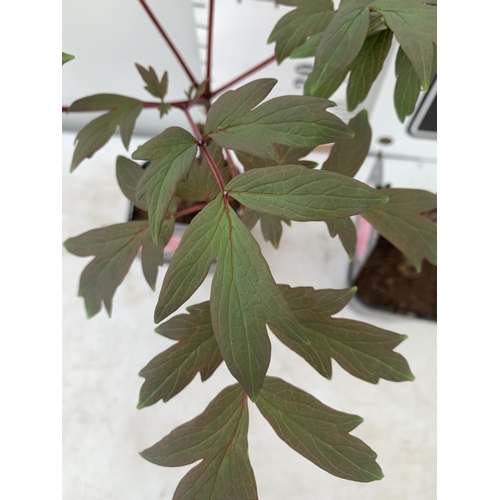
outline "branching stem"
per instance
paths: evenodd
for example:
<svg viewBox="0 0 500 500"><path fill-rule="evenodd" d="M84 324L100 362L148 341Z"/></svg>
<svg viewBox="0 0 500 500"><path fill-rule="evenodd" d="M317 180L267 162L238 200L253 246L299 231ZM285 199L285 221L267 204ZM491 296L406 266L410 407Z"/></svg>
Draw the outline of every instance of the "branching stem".
<svg viewBox="0 0 500 500"><path fill-rule="evenodd" d="M198 205L197 205L178 212L165 218L165 220L171 219L172 218L176 218L195 212L199 211L204 208L207 204L208 203L203 203Z"/></svg>
<svg viewBox="0 0 500 500"><path fill-rule="evenodd" d="M205 156L208 162L213 173L216 178L220 188L224 193L225 189L225 183L217 166L207 147L205 142L201 141L199 144L202 152Z"/></svg>

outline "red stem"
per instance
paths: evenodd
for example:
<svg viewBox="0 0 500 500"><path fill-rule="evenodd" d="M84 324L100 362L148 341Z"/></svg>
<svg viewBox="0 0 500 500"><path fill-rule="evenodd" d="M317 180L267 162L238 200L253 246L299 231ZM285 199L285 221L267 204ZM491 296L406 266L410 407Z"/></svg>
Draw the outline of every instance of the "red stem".
<svg viewBox="0 0 500 500"><path fill-rule="evenodd" d="M193 85L197 86L197 83L192 73L181 55L153 13L148 5L145 0L138 0L147 13L151 20L155 25L166 42L169 46L172 51L183 68L186 74L192 83Z"/></svg>
<svg viewBox="0 0 500 500"><path fill-rule="evenodd" d="M208 203L203 203L192 207L178 212L165 218L165 220L167 220L173 218L177 218L194 212L199 211L204 208L207 204Z"/></svg>
<svg viewBox="0 0 500 500"><path fill-rule="evenodd" d="M215 91L211 93L211 96L214 96L223 92L231 87L235 84L256 72L275 61L275 56L271 56L271 57L267 59L258 65L249 70L222 87Z"/></svg>
<svg viewBox="0 0 500 500"><path fill-rule="evenodd" d="M208 27L207 53L206 82L207 80L205 95L210 97L211 93L211 72L212 62L213 40L213 27L214 23L213 21L215 0L210 0L209 8Z"/></svg>
<svg viewBox="0 0 500 500"><path fill-rule="evenodd" d="M200 142L199 145L209 164L213 173L216 178L220 188L224 192L225 190L225 184L220 172L214 160L204 142Z"/></svg>
<svg viewBox="0 0 500 500"><path fill-rule="evenodd" d="M195 123L187 107L184 111L189 123L198 142L200 143L202 142L202 138L201 133Z"/></svg>

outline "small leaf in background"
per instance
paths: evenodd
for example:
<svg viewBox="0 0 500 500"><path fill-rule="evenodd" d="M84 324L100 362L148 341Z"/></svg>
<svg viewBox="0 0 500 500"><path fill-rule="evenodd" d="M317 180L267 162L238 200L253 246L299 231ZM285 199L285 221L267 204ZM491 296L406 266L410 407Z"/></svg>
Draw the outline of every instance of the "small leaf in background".
<svg viewBox="0 0 500 500"><path fill-rule="evenodd" d="M197 151L197 141L191 134L179 127L171 127L142 145L132 154L132 158L151 161L136 188L136 197L140 200L145 196L147 201L149 218L153 240L157 244L162 224L176 191L178 183L188 178L189 172Z"/></svg>
<svg viewBox="0 0 500 500"><path fill-rule="evenodd" d="M212 137L219 146L244 152L272 161L278 161L278 155L273 145L275 143L293 147L307 148L331 142L339 138L352 137L352 131L337 117L325 110L335 104L325 99L302 96L283 96L274 98L257 106L271 91L278 81L274 79L260 79L224 94L215 102L208 112L205 135Z"/></svg>
<svg viewBox="0 0 500 500"><path fill-rule="evenodd" d="M375 11L370 11L369 18L369 26L367 34L367 38L368 37L377 33L384 30L388 29L387 25L384 23L383 16L379 13Z"/></svg>
<svg viewBox="0 0 500 500"><path fill-rule="evenodd" d="M327 98L332 95L328 81L337 77L347 70L360 51L366 38L370 20L368 8L364 5L371 2L342 3L339 9L335 14L331 22L323 33L317 50L313 69L304 86L304 94Z"/></svg>
<svg viewBox="0 0 500 500"><path fill-rule="evenodd" d="M171 104L169 103L163 103L157 106L160 113L160 118L161 118L169 113L172 108Z"/></svg>
<svg viewBox="0 0 500 500"><path fill-rule="evenodd" d="M188 179L179 183L177 187L176 195L185 200L194 202L213 201L221 191L220 187L213 173L205 155L201 154L199 158L195 158L192 165ZM228 182L231 177L231 167L226 162L222 153L222 150L214 141L210 140L207 147L219 170L224 181Z"/></svg>
<svg viewBox="0 0 500 500"><path fill-rule="evenodd" d="M302 287L292 288L286 285L279 285L280 290L287 301L292 311L303 328L312 343L306 346L292 342L276 328L271 329L280 340L303 358L322 375L329 379L332 375L331 358L352 375L368 382L376 384L380 378L396 382L415 380L406 360L401 354L392 350L408 337L358 321L330 317L342 309L354 295L356 288L340 290L315 290L311 287Z"/></svg>
<svg viewBox="0 0 500 500"><path fill-rule="evenodd" d="M421 271L421 265L424 258L432 264L437 265L437 228L429 218L420 214L436 209L437 203L436 195L427 191L412 189L401 189L391 188L378 191L388 196L389 200L384 206L376 207L363 213L363 217L385 238L411 260L417 271Z"/></svg>
<svg viewBox="0 0 500 500"><path fill-rule="evenodd" d="M383 473L376 461L377 454L361 440L349 434L354 429L364 420L360 417L337 411L325 405L309 394L278 378L267 377L257 403L258 408L280 438L293 449L319 467L331 474L344 479L361 482L369 482L383 479Z"/></svg>
<svg viewBox="0 0 500 500"><path fill-rule="evenodd" d="M284 15L278 22L274 28L268 40L268 43L276 42L275 53L278 64L282 62L285 58L289 57L293 50L303 45L310 36L320 33L327 27L333 16L333 5L332 0L276 0L278 4L296 6L296 9Z"/></svg>
<svg viewBox="0 0 500 500"><path fill-rule="evenodd" d="M221 194L199 213L188 227L167 271L155 313L155 321L160 321L173 312L192 295L204 279L214 258L218 258L211 289L211 316L215 336L227 367L253 401L257 398L270 362L271 348L266 326L275 325L296 341L308 343L302 331L279 290L257 243Z"/></svg>
<svg viewBox="0 0 500 500"><path fill-rule="evenodd" d="M140 65L136 63L136 67L141 75L142 78L146 84L145 90L155 97L157 97L163 101L163 100L167 93L168 89L168 75L165 71L160 82L157 75L155 71L151 66L147 69Z"/></svg>
<svg viewBox="0 0 500 500"><path fill-rule="evenodd" d="M132 221L89 231L78 236L67 240L64 245L69 252L82 257L96 256L85 268L80 279L79 296L84 298L88 316L92 317L100 311L103 303L110 316L112 308L112 299L118 287L122 282L130 268L141 246L146 245L151 241L151 237L147 221ZM173 232L172 221L166 221L162 230L166 235L162 243L167 239L168 233ZM160 245L157 250L161 254L162 258L158 265L163 265L163 246Z"/></svg>
<svg viewBox="0 0 500 500"><path fill-rule="evenodd" d="M289 57L292 59L314 57L322 38L322 33L318 33L310 37L300 46L293 50Z"/></svg>
<svg viewBox="0 0 500 500"><path fill-rule="evenodd" d="M147 211L147 204L143 201L138 200L135 195L138 182L144 173L144 169L137 163L123 156L118 156L116 163L116 176L120 189L130 202L142 210Z"/></svg>
<svg viewBox="0 0 500 500"><path fill-rule="evenodd" d="M77 143L73 157L70 171L74 171L81 162L86 158L91 158L95 152L105 145L115 132L119 126L124 147L128 149L136 120L142 110L143 105L141 101L131 98L119 95L111 94L99 94L80 99L74 102L69 108L69 112L76 111L97 111L110 109L113 110L93 120L84 127L76 136L75 143Z"/></svg>
<svg viewBox="0 0 500 500"><path fill-rule="evenodd" d="M412 63L424 91L428 90L433 77L433 64L434 46L437 42L437 9L435 5L424 3L424 0L378 0L374 7L383 17L385 23L393 32L401 47Z"/></svg>
<svg viewBox="0 0 500 500"><path fill-rule="evenodd" d="M237 155L245 170L249 170L259 168L282 165L301 165L310 168L315 168L317 163L301 159L309 154L315 148L297 148L275 144L274 147L276 154L276 158L273 160L269 160L254 156L247 153L238 152Z"/></svg>
<svg viewBox="0 0 500 500"><path fill-rule="evenodd" d="M333 238L338 235L343 246L349 257L349 259L352 263L355 254L357 237L355 225L350 218L341 218L343 219L325 221L330 235Z"/></svg>
<svg viewBox="0 0 500 500"><path fill-rule="evenodd" d="M301 222L310 221L322 221L346 217L358 214L372 207L386 202L388 197L358 181L336 173L323 170L311 170L301 166L286 165L261 169L251 170L235 177L227 184L226 188L229 194L245 206L259 212Z"/></svg>
<svg viewBox="0 0 500 500"><path fill-rule="evenodd" d="M367 110L362 110L353 118L349 122L349 126L355 134L354 139L347 139L337 140L333 145L329 155L322 167L322 170L334 172L350 177L354 177L363 163L369 151L372 135L371 128L369 123Z"/></svg>
<svg viewBox="0 0 500 500"><path fill-rule="evenodd" d="M253 211L249 208L245 207L242 220L246 227L250 230L260 221L260 225L264 240L270 242L276 250L278 249L283 230L282 226L282 222L286 223L289 227L291 224L291 220L283 218Z"/></svg>
<svg viewBox="0 0 500 500"><path fill-rule="evenodd" d="M62 52L62 65L63 65L68 62L76 58L74 57L76 56Z"/></svg>
<svg viewBox="0 0 500 500"><path fill-rule="evenodd" d="M404 122L405 118L413 114L421 89L421 85L417 75L411 62L400 46L397 54L396 63L396 81L394 93L394 103L397 114L400 121Z"/></svg>
<svg viewBox="0 0 500 500"><path fill-rule="evenodd" d="M207 380L222 362L222 357L214 335L211 321L209 301L186 308L189 313L176 316L159 326L156 330L159 334L178 342L174 345L151 360L145 368L138 374L146 379L141 388L138 407L142 408L153 404L162 399L165 403L184 389L193 379L199 371L202 381Z"/></svg>
<svg viewBox="0 0 500 500"><path fill-rule="evenodd" d="M360 52L350 67L351 72L347 89L347 93L348 111L352 111L362 102L366 99L372 85L381 71L390 49L393 36L391 30L382 30L371 36L367 37Z"/></svg>
<svg viewBox="0 0 500 500"><path fill-rule="evenodd" d="M238 384L226 388L210 403L203 413L186 423L178 427L156 444L142 452L141 456L148 461L161 466L172 467L184 466L202 460L183 477L174 494L173 500L197 500L234 499L257 500L257 488L253 471L248 456L248 443L247 439L249 418L246 397Z"/></svg>

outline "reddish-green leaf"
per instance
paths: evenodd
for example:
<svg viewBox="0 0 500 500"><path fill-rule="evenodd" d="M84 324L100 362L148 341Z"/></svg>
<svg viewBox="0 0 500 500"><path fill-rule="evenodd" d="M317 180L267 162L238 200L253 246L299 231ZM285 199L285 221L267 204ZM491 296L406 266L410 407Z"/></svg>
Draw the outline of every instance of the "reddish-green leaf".
<svg viewBox="0 0 500 500"><path fill-rule="evenodd" d="M349 127L354 131L355 135L353 139L349 139L337 140L333 146L327 159L323 165L321 170L326 170L344 175L350 177L354 177L363 163L369 151L372 134L368 119L368 114L366 110L361 110L358 115L350 120Z"/></svg>
<svg viewBox="0 0 500 500"><path fill-rule="evenodd" d="M222 357L214 336L211 320L209 301L186 308L189 314L178 315L159 326L156 331L166 337L179 342L154 358L138 374L146 379L141 388L138 407L142 408L153 404L161 399L166 402L185 388L199 371L202 381L207 380L222 362Z"/></svg>
<svg viewBox="0 0 500 500"><path fill-rule="evenodd" d="M382 30L371 36L367 37L360 52L350 67L351 72L347 89L347 93L348 111L352 111L362 102L366 99L373 83L374 83L382 68L391 46L392 38L392 32L389 30Z"/></svg>
<svg viewBox="0 0 500 500"><path fill-rule="evenodd" d="M146 84L145 90L155 97L157 97L163 101L164 98L167 93L168 89L168 75L165 71L160 82L155 70L151 66L147 69L140 65L136 63L136 67L141 75L141 76Z"/></svg>
<svg viewBox="0 0 500 500"><path fill-rule="evenodd" d="M312 57L314 56L323 36L323 33L318 33L313 35L306 40L303 44L292 51L289 57L292 59Z"/></svg>
<svg viewBox="0 0 500 500"><path fill-rule="evenodd" d="M369 482L382 479L383 473L376 461L377 454L361 440L349 434L354 429L363 421L361 417L340 412L325 405L309 394L278 378L267 377L257 403L258 408L271 425L279 437L292 448L319 467L333 475L349 480L361 482Z"/></svg>
<svg viewBox="0 0 500 500"><path fill-rule="evenodd" d="M307 148L334 141L339 138L352 137L352 133L340 119L325 110L335 104L325 99L303 96L283 96L274 98L257 106L271 91L278 81L274 79L259 79L236 90L226 92L212 106L207 116L205 135L213 138L220 146L244 152L269 160L279 161L273 143L294 147Z"/></svg>
<svg viewBox="0 0 500 500"><path fill-rule="evenodd" d="M377 231L410 259L417 270L420 271L423 258L433 264L437 265L437 228L429 218L419 214L435 209L437 205L437 199L436 195L427 191L411 189L384 189L379 191L389 197L388 203L365 212L363 216Z"/></svg>
<svg viewBox="0 0 500 500"><path fill-rule="evenodd" d="M204 280L215 257L219 258L213 279L211 294L211 314L215 337L227 366L252 400L256 399L265 377L270 360L271 347L265 325L275 325L292 337L296 341L307 342L298 323L280 293L256 241L235 213L221 194L197 215L186 231L167 271L155 313L155 321L160 321L172 313L189 298Z"/></svg>
<svg viewBox="0 0 500 500"><path fill-rule="evenodd" d="M82 273L80 280L79 295L84 298L88 316L92 317L100 311L102 303L110 315L112 308L112 299L117 288L121 284L140 248L152 246L151 236L147 221L132 221L89 231L81 235L67 240L64 245L68 251L76 255L85 257L90 256L96 256L86 267ZM163 264L163 249L173 233L174 218L162 224L160 244L145 251L149 259L153 258L152 253L161 254L161 260L155 259L156 266ZM154 287L152 267L147 259L146 266L150 267L145 270L143 258L143 269L148 282Z"/></svg>
<svg viewBox="0 0 500 500"><path fill-rule="evenodd" d="M338 362L340 366L353 375L368 382L377 383L381 378L396 382L414 380L406 359L392 350L408 337L358 321L330 317L342 309L349 301L356 291L355 287L343 290L315 290L310 287L291 288L286 285L279 285L281 292L312 343L306 346L290 342L286 336L276 328L271 328L281 341L301 356L322 375L330 379L332 375L331 358Z"/></svg>
<svg viewBox="0 0 500 500"><path fill-rule="evenodd" d="M201 158L195 158L188 179L179 183L177 187L176 195L185 200L196 202L211 201L219 194L221 190L208 162L205 155L201 155ZM219 170L224 181L228 182L231 177L231 167L226 163L220 147L214 141L210 141L207 147Z"/></svg>
<svg viewBox="0 0 500 500"><path fill-rule="evenodd" d="M433 78L433 68L434 46L437 42L437 7L422 0L378 0L374 7L383 17L385 22L394 33L403 50L412 63L424 91L427 91Z"/></svg>
<svg viewBox="0 0 500 500"><path fill-rule="evenodd" d="M355 225L350 218L344 218L342 219L325 221L331 237L333 238L338 235L341 242L351 261L354 259L357 238Z"/></svg>
<svg viewBox="0 0 500 500"><path fill-rule="evenodd" d="M136 120L142 109L143 105L141 101L131 98L119 95L109 94L100 94L87 97L76 101L70 106L69 111L96 111L109 109L113 110L89 122L78 134L75 140L76 146L73 157L70 171L74 171L81 162L86 158L91 158L95 152L105 145L119 126L124 147L128 149L131 137L135 124Z"/></svg>
<svg viewBox="0 0 500 500"><path fill-rule="evenodd" d="M288 219L261 213L254 211L249 208L245 207L242 219L246 227L250 230L260 221L260 225L264 240L270 242L274 248L278 249L280 240L282 235L282 222L286 223L289 227L292 222Z"/></svg>
<svg viewBox="0 0 500 500"><path fill-rule="evenodd" d="M322 32L329 24L333 16L333 4L331 0L277 0L277 3L287 5L296 6L296 9L284 15L279 21L273 30L269 38L268 43L276 42L275 53L277 62L280 63L287 57L289 57L293 50L303 45L307 38L311 36Z"/></svg>
<svg viewBox="0 0 500 500"><path fill-rule="evenodd" d="M136 191L136 197L140 200L145 196L147 204L153 242L158 243L162 224L176 191L179 182L188 178L189 172L197 151L197 141L193 136L180 127L171 127L141 146L131 155L135 159L149 160L150 164L139 181Z"/></svg>
<svg viewBox="0 0 500 500"><path fill-rule="evenodd" d="M358 181L336 173L323 170L310 170L302 166L286 165L248 171L234 178L227 184L226 189L231 196L241 202L244 206L263 213L297 221L315 221L341 218L361 213L369 208L387 202L386 196Z"/></svg>
<svg viewBox="0 0 500 500"><path fill-rule="evenodd" d="M417 75L411 62L400 46L396 60L396 76L397 78L394 93L394 103L397 114L400 121L404 122L405 118L413 114L421 89L421 85Z"/></svg>
<svg viewBox="0 0 500 500"><path fill-rule="evenodd" d="M202 414L190 421L178 427L156 444L140 453L142 457L157 465L171 467L183 466L202 460L183 477L174 494L173 500L200 500L233 499L258 500L257 489L252 467L249 460L247 436L248 430L248 410L245 396L239 385L232 385L223 390L208 406Z"/></svg>
<svg viewBox="0 0 500 500"><path fill-rule="evenodd" d="M276 158L272 160L263 159L249 154L248 153L238 152L237 155L245 170L249 170L259 168L282 165L301 165L310 168L315 168L317 163L300 159L309 154L314 148L295 148L278 144L274 144L274 148L276 152Z"/></svg>
<svg viewBox="0 0 500 500"><path fill-rule="evenodd" d="M367 6L372 2L366 1L359 1L350 3L343 2L326 29L323 33L317 50L313 69L304 86L304 94L328 98L332 92L328 82L346 71L360 51L366 38L370 20Z"/></svg>
<svg viewBox="0 0 500 500"><path fill-rule="evenodd" d="M123 193L131 203L142 210L147 211L147 204L143 201L137 199L135 194L138 182L144 173L144 169L137 163L123 156L118 156L116 163L116 174L118 183Z"/></svg>

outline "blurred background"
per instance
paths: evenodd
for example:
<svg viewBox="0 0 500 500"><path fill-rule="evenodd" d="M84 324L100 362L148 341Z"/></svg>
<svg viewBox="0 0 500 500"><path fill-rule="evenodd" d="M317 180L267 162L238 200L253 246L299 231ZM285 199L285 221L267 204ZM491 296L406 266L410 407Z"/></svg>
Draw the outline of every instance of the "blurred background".
<svg viewBox="0 0 500 500"><path fill-rule="evenodd" d="M190 467L166 469L147 463L137 454L181 424L199 414L222 388L235 381L223 365L204 385L197 378L173 400L140 410L135 409L142 380L137 374L151 359L173 343L154 333L153 313L157 295L148 288L137 261L116 293L112 319L102 313L88 321L82 301L77 295L79 276L89 259L78 258L63 251L63 488L65 500L170 499L178 482ZM269 373L286 379L337 410L361 415L366 421L353 432L378 452L385 478L378 483L356 484L328 475L286 446L251 404L249 451L261 499L430 500L436 497L436 321L371 308L356 299L338 315L355 319L410 336L396 349L406 357L417 379L411 383L381 382L375 386L348 375L335 363L332 381L325 380L295 354L273 340L273 357ZM137 0L63 0L62 50L77 57L62 69L62 104L68 106L76 99L96 93L116 93L151 101L134 63L170 74L167 100L182 100L190 82ZM433 126L419 127L431 105L421 96L415 116L399 123L393 105L395 44L367 100L352 113L346 110L345 83L331 98L338 106L330 110L346 121L363 108L368 110L373 133L371 152L356 178L382 186L419 188L436 192L436 142ZM76 133L99 113L62 113L63 240L98 227L127 221L130 206L118 187L115 176L116 155L129 156L141 144L171 125L189 127L181 111L174 109L160 120L157 110L146 109L140 114L128 153L117 135L90 160L85 160L73 174L68 174ZM275 5L272 0L216 0L213 61L213 87L218 88L273 55L274 46L265 43L275 24L290 8ZM253 231L278 283L318 288L341 288L351 285L350 263L337 238L331 239L323 223L294 223L291 228L285 226L279 252L263 239L258 226ZM206 71L207 0L149 0L151 8L200 81ZM235 87L257 78L272 77L279 80L271 95L302 94L302 86L312 67L312 58L269 65ZM209 299L210 276L185 306ZM320 148L310 158L321 163L328 156L328 148ZM195 110L194 118L203 121L202 110ZM163 268L158 278L158 288L165 272Z"/></svg>

